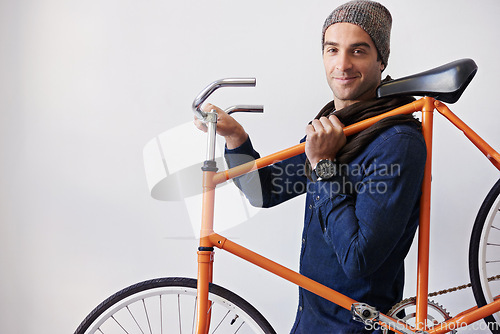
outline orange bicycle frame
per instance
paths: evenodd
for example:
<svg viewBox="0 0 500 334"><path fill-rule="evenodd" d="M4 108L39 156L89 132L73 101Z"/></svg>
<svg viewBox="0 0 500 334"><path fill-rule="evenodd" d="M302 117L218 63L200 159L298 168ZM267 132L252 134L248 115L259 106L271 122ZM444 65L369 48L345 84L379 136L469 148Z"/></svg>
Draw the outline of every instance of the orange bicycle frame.
<svg viewBox="0 0 500 334"><path fill-rule="evenodd" d="M310 291L344 308L351 310L352 306L358 302L336 291L331 289L243 247L214 232L214 194L216 186L226 181L304 152L306 144L302 143L289 148L245 164L220 172L209 170L203 171L203 202L200 247L198 253L198 302L197 315L198 319L197 334L205 334L210 326L210 304L208 299L209 285L212 281L213 267L213 247L223 249L239 257ZM417 294L416 305L416 329L402 324L407 332L426 331L433 334L444 333L462 326L470 324L496 312L500 311L500 299L480 308L474 308L429 329L425 327L427 319L427 307L429 260L431 179L433 115L435 110L444 116L466 135L469 139L492 163L500 171L500 155L462 121L443 103L430 97L424 97L411 103L375 117L357 123L344 128L344 134L348 136L363 130L385 117L401 114L410 114L418 111L422 111L422 129L427 149L427 159L425 169L420 208L420 219L418 237ZM388 326L385 322L380 321L381 326ZM384 315L384 319L395 320Z"/></svg>

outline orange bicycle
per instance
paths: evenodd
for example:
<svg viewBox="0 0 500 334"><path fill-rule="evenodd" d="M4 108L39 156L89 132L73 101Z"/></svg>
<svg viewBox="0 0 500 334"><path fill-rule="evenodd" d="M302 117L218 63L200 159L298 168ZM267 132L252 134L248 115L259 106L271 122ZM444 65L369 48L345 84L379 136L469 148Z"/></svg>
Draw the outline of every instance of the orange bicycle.
<svg viewBox="0 0 500 334"><path fill-rule="evenodd" d="M428 301L429 244L433 115L436 110L462 131L496 168L500 170L500 155L452 112L444 103L456 103L476 73L477 67L472 59L462 59L425 72L391 81L380 86L377 91L378 97L401 95L424 96L416 101L383 114L346 127L343 132L348 136L367 128L376 122L388 116L421 112L422 129L427 148L427 158L422 189L418 243L417 298L398 303L388 314L383 314L371 306L345 296L240 245L214 232L214 200L216 186L226 181L304 152L304 143L224 171L218 171L215 159L215 143L217 115L215 111L206 113L199 108L217 88L229 86L255 86L255 79L221 79L204 88L192 105L196 115L208 125L207 158L203 166L203 204L197 278L159 278L135 284L118 292L97 306L78 327L75 334L94 333L223 333L276 333L268 321L250 304L232 292L213 283L214 248L222 249L304 288L351 311L353 317L369 326L379 326L383 332L439 334L450 332L484 319L488 329L495 334L500 332L500 179L491 189L479 210L470 239L469 264L471 283L477 305L451 318L440 306ZM229 113L240 112L261 112L262 106L235 106L225 110Z"/></svg>

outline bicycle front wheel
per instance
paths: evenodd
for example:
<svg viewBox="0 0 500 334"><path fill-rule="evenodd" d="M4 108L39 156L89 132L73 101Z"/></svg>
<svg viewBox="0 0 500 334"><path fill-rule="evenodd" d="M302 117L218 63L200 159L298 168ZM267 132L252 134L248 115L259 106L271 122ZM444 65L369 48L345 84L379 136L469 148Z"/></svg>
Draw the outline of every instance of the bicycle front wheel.
<svg viewBox="0 0 500 334"><path fill-rule="evenodd" d="M135 284L116 293L96 307L79 326L74 334L86 334L159 333L195 333L196 321L197 279L169 277L150 280ZM275 333L272 327L262 315L250 304L232 292L214 284L210 284L209 291L209 298L212 304L211 308L211 324L209 333Z"/></svg>
<svg viewBox="0 0 500 334"><path fill-rule="evenodd" d="M500 298L500 178L490 191L484 201L477 216L473 229L470 242L469 253L469 270L473 292L478 306L480 307ZM500 334L500 312L485 318L488 327L493 334Z"/></svg>

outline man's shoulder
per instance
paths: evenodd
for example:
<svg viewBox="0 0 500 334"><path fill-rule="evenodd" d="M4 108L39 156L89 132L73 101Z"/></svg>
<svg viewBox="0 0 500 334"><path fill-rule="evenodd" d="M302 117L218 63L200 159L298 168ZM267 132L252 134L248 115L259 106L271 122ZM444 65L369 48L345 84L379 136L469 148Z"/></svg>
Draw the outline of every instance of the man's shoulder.
<svg viewBox="0 0 500 334"><path fill-rule="evenodd" d="M391 140L398 140L404 137L409 138L418 142L425 144L424 138L422 133L421 128L414 123L402 123L393 125L383 130L380 134L373 142L381 142Z"/></svg>
<svg viewBox="0 0 500 334"><path fill-rule="evenodd" d="M415 123L403 123L401 124L393 125L384 130L368 145L364 153L372 157L393 155L400 156L403 151L410 155L420 156L424 159L426 155L426 146L424 138L420 128Z"/></svg>

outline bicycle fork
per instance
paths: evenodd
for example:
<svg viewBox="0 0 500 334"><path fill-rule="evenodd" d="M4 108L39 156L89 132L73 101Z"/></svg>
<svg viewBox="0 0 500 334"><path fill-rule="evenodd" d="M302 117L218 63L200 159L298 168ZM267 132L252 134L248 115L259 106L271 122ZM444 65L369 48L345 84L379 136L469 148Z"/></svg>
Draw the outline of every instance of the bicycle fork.
<svg viewBox="0 0 500 334"><path fill-rule="evenodd" d="M196 328L197 326L196 334L204 334L208 332L210 326L211 312L211 303L209 300L209 285L212 281L213 251L198 251L198 270L197 293L197 321Z"/></svg>

